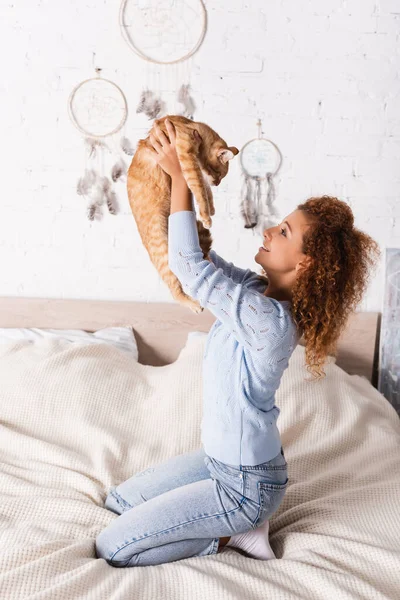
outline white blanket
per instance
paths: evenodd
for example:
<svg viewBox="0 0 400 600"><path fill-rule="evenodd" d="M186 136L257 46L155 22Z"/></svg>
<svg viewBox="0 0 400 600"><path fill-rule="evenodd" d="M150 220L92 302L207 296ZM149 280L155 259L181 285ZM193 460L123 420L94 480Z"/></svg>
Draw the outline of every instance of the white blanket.
<svg viewBox="0 0 400 600"><path fill-rule="evenodd" d="M278 422L289 470L289 486L283 503L270 521L270 541L278 560L261 561L247 557L229 547L217 555L191 558L152 567L115 568L96 558L94 542L98 533L118 516L103 507L108 489L153 463L200 447L203 335L191 336L175 363L162 367L143 366L125 352L106 344L92 345L72 344L62 340L44 339L35 342L13 342L0 347L0 509L0 598L5 600L38 599L137 599L145 600L270 599L398 599L400 595L400 419L387 401L365 378L347 375L332 360L324 367L328 377L319 383L307 383L303 346L297 346L276 396L281 412Z"/></svg>

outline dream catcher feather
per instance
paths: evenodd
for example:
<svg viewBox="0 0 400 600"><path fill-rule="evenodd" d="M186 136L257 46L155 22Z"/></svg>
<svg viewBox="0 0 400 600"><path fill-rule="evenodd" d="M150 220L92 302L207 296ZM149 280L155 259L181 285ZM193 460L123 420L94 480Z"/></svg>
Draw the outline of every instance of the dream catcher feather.
<svg viewBox="0 0 400 600"><path fill-rule="evenodd" d="M113 185L120 181L126 181L128 166L124 159L124 155L133 156L135 149L124 132L128 112L126 98L122 91L114 82L100 77L101 69L96 68L97 77L86 80L75 87L70 96L68 104L70 118L79 131L84 135L85 153L85 165L83 175L79 178L76 189L78 195L82 196L87 201L87 216L89 220L102 217L102 206L106 205L109 213L115 215L117 211L117 196Z"/></svg>
<svg viewBox="0 0 400 600"><path fill-rule="evenodd" d="M282 156L277 146L270 140L263 138L261 134L261 119L257 123L259 129L258 137L247 142L240 151L240 162L244 179L241 192L240 210L245 223L244 228L259 228L261 232L266 228L276 224L276 218L278 214L274 205L275 193L273 178L279 171L282 161ZM265 203L267 214L267 219L263 220L263 207Z"/></svg>
<svg viewBox="0 0 400 600"><path fill-rule="evenodd" d="M206 11L202 0L122 0L120 7L120 16L119 21L122 35L129 46L137 55L145 61L143 77L144 84L136 111L137 114L142 113L152 120L171 114L179 115L193 120L196 107L191 91L189 80L192 67L192 57L203 41L206 31Z"/></svg>

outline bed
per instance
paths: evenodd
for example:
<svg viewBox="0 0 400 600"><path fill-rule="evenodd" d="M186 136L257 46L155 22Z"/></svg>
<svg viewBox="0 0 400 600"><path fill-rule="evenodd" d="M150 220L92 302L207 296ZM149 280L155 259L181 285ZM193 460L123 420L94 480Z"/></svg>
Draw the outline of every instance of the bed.
<svg viewBox="0 0 400 600"><path fill-rule="evenodd" d="M58 335L25 339L0 338L0 404L1 408L0 465L1 515L0 598L7 600L31 598L50 599L206 599L308 599L400 598L400 508L400 420L395 410L377 390L380 313L370 312L353 313L339 342L337 356L328 358L325 381L310 384L304 364L304 339L296 347L275 398L281 412L278 423L288 465L289 485L283 502L270 521L270 541L277 560L254 560L229 547L217 555L189 558L158 566L118 569L95 557L95 536L117 516L103 507L108 489L151 464L200 447L202 357L206 335L215 318L207 309L199 316L177 304L29 298L0 298L0 328L93 332L123 328L125 338L115 343L111 335L92 339Z"/></svg>

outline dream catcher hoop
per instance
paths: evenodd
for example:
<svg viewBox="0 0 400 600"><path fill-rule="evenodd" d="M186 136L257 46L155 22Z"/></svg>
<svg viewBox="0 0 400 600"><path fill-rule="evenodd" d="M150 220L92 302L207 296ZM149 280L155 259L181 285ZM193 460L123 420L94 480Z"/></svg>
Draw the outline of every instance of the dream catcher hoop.
<svg viewBox="0 0 400 600"><path fill-rule="evenodd" d="M259 131L258 137L249 141L244 145L239 154L244 180L241 195L241 214L245 222L244 228L253 228L260 225L258 220L262 214L262 206L264 201L267 209L267 221L261 223L261 229L276 224L274 221L278 214L274 205L275 193L273 178L278 172L282 163L282 155L278 147L272 141L261 136L261 119L257 123Z"/></svg>
<svg viewBox="0 0 400 600"><path fill-rule="evenodd" d="M198 6L197 13L190 5L189 0L121 0L119 22L124 39L135 53L145 60L160 64L173 64L187 59L193 55L202 44L206 31L206 11L202 0L195 0L191 3ZM199 30L197 40L194 44L187 38L187 29L191 22L194 22ZM167 54L167 60L162 60L151 54L155 47L165 58ZM172 43L178 58L173 58L168 43ZM177 42L182 45L187 44L188 48L184 49L180 47L176 51ZM200 13L201 21L197 21L197 14ZM150 39L154 40L151 46ZM182 50L187 53L182 55Z"/></svg>
<svg viewBox="0 0 400 600"><path fill-rule="evenodd" d="M116 214L116 196L113 186L113 182L126 180L127 166L123 158L123 154L134 155L134 150L124 133L128 112L126 97L119 86L113 82L100 76L101 69L95 68L97 76L83 81L76 86L71 93L68 102L68 110L70 118L75 126L85 137L85 167L84 174L79 180L77 186L77 194L82 196L88 201L87 214L89 220L102 216L101 207L106 203L108 210L111 214ZM118 144L116 136L121 136Z"/></svg>
<svg viewBox="0 0 400 600"><path fill-rule="evenodd" d="M121 32L127 44L136 55L145 61L143 77L144 85L136 112L145 114L150 119L160 118L167 113L181 115L193 120L196 106L190 92L190 77L193 65L192 58L203 42L207 27L207 13L202 0L121 0L119 19ZM167 111L167 101L174 107Z"/></svg>

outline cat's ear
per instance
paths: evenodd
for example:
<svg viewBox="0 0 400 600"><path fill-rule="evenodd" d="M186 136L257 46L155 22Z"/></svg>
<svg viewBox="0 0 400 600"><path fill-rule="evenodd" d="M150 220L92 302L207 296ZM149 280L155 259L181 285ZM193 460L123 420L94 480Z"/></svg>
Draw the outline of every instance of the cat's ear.
<svg viewBox="0 0 400 600"><path fill-rule="evenodd" d="M232 159L235 155L239 153L239 150L235 147L230 147L226 149L222 148L217 152L217 157L220 161L221 163L225 163Z"/></svg>
<svg viewBox="0 0 400 600"><path fill-rule="evenodd" d="M198 131L195 128L192 132L192 135L196 142L200 143L202 142L202 138Z"/></svg>

